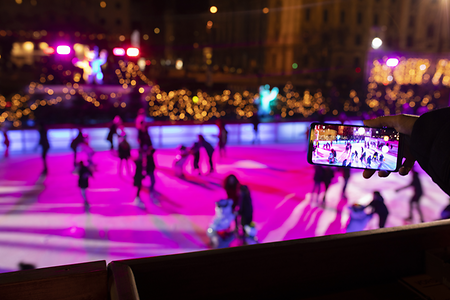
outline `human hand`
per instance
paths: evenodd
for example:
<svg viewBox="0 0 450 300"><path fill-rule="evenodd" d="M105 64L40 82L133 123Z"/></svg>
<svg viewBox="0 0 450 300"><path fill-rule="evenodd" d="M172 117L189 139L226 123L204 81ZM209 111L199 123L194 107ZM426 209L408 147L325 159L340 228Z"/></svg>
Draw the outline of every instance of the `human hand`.
<svg viewBox="0 0 450 300"><path fill-rule="evenodd" d="M387 116L381 117L374 119L368 120L364 120L364 125L371 127L390 127L396 129L399 133L411 136L414 124L419 117L410 115L397 115L395 116ZM403 176L408 174L412 168L415 162L415 159L410 152L409 147L409 143L405 141L403 149L403 153L398 153L405 159L398 173ZM364 170L363 177L367 179L371 177L377 170ZM385 177L389 176L390 172L382 170L383 171L378 171L378 177Z"/></svg>

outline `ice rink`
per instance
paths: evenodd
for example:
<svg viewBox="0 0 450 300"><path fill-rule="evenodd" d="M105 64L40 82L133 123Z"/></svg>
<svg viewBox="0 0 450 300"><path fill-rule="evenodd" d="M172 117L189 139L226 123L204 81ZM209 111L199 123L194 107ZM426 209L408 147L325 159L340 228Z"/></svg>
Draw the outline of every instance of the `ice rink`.
<svg viewBox="0 0 450 300"><path fill-rule="evenodd" d="M383 179L376 176L368 180L363 179L359 170L353 171L348 186L348 200L341 197L343 178L338 168L327 195L326 209L310 204L310 192L313 187L314 167L306 163L306 143L270 144L260 145L237 145L229 146L225 157L221 158L215 153L216 172L209 175L192 175L192 159L187 163L185 179L176 178L172 165L178 150L174 148L159 149L156 153L157 175L156 194L151 198L148 190L149 178L144 179L144 187L141 194L147 209L143 209L134 204L136 189L133 185L132 174L127 174L126 167L119 176L117 153L109 151L97 151L94 156L96 170L87 190L87 197L91 205L90 213L85 213L81 194L77 185L78 175L74 173L73 156L70 150L49 153L48 160L49 170L47 175L41 175L42 163L39 153L13 153L10 158L0 160L0 268L3 272L16 270L19 262L33 263L38 267L44 267L98 260L108 261L202 250L208 249L206 230L214 214L214 202L227 196L222 187L223 178L233 172L242 183L249 186L254 205L254 220L258 229L258 240L263 243L333 234L344 233L349 216L348 206L354 203L369 204L374 190L380 190L390 212L387 222L388 227L404 225L404 219L408 216L409 200L413 192L411 187L395 193L396 189L411 183L411 176L402 177L396 174ZM420 178L425 191L421 203L426 222L438 219L441 211L448 203L448 196L437 187L426 174L420 171ZM377 215L368 224L366 229L377 228ZM200 165L205 173L208 167L204 152ZM416 213L412 223L417 223L419 219Z"/></svg>

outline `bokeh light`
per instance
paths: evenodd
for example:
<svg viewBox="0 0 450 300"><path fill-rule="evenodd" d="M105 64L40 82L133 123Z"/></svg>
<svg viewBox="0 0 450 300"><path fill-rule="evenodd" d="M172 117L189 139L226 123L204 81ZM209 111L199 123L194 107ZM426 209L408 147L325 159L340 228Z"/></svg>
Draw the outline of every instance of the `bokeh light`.
<svg viewBox="0 0 450 300"><path fill-rule="evenodd" d="M383 43L381 39L377 37L373 39L372 42L372 48L375 49L379 49L382 45Z"/></svg>

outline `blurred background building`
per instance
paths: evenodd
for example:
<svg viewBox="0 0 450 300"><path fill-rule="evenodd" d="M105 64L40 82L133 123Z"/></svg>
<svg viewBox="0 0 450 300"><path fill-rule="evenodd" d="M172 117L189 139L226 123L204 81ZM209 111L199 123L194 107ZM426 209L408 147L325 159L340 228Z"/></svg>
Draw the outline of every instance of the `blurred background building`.
<svg viewBox="0 0 450 300"><path fill-rule="evenodd" d="M406 112L418 113L448 104L448 87L450 83L450 63L445 56L449 51L448 33L448 1L440 0L256 0L240 1L236 0L162 1L116 0L95 1L7 0L0 2L0 95L11 97L33 82L48 85L83 83L83 70L72 63L73 56L82 61L83 53L96 47L108 53L107 62L101 66L105 84L128 87L137 108L141 85L150 86L156 82L164 92L184 88L193 91L200 89L227 97L227 91L245 93L249 103L253 105L251 98L258 93L261 85L277 86L282 92L272 106L272 113L283 117L310 117L299 107L310 104L309 98L321 99L314 111L324 115L331 111L335 117L342 112L360 115L362 111L379 114ZM72 46L74 54L65 58L54 54L55 48L62 43ZM117 55L113 49L136 47L138 52L134 57ZM297 102L286 108L282 98L293 95ZM91 96L78 91L71 96L87 101ZM125 99L111 104L126 109ZM100 109L109 107L93 101ZM252 115L247 110L242 116Z"/></svg>

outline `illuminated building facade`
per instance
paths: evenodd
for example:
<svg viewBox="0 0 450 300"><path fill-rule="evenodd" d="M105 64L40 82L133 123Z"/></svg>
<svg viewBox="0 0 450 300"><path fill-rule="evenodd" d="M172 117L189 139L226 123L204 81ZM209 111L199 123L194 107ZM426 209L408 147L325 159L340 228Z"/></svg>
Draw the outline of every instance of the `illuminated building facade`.
<svg viewBox="0 0 450 300"><path fill-rule="evenodd" d="M81 1L69 0L60 1L54 0L16 0L14 1L0 1L0 10L2 14L0 21L0 54L4 63L8 62L10 53L16 65L32 64L35 56L42 55L43 47L40 43L52 44L63 43L74 43L93 44L103 47L111 47L128 40L131 34L130 5L130 0Z"/></svg>
<svg viewBox="0 0 450 300"><path fill-rule="evenodd" d="M448 20L443 17L448 10L448 1L432 0L356 0L341 1L295 0L269 0L268 29L265 44L265 71L271 73L275 72L291 76L294 80L304 78L325 81L340 78L347 80L363 78L367 67L365 63L369 60L370 51L382 57L385 52L435 53L448 51L448 40L441 38L448 34ZM371 48L371 42L378 36L383 42L382 46L376 51Z"/></svg>
<svg viewBox="0 0 450 300"><path fill-rule="evenodd" d="M279 77L280 83L290 80L295 84L322 83L339 80L348 82L364 79L371 68L366 63L375 50L371 48L371 41L378 36L383 43L377 51L381 56L385 52L435 53L448 51L449 43L443 37L448 35L448 21L444 16L449 10L447 1L435 0L349 0L342 1L304 0L227 1L210 0L210 5L217 6L218 12L207 16L213 23L210 33L213 46L212 66L218 70L258 74L266 78Z"/></svg>

